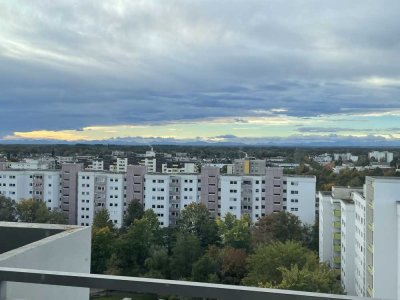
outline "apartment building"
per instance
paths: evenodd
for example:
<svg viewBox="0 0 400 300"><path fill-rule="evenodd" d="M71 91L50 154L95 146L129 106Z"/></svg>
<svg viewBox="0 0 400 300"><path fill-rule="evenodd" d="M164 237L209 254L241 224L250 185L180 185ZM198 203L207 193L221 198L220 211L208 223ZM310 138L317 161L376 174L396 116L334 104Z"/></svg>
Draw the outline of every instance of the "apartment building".
<svg viewBox="0 0 400 300"><path fill-rule="evenodd" d="M164 227L176 225L176 221L179 216L181 210L191 203L196 202L200 202L200 196L201 192L200 185L201 180L199 175L195 174L181 174L177 175L161 174L147 174L145 177L145 190L144 199L145 209L152 209L158 216L160 226L164 226Z"/></svg>
<svg viewBox="0 0 400 300"><path fill-rule="evenodd" d="M86 169L88 170L99 171L103 171L104 169L104 161L102 160L92 160Z"/></svg>
<svg viewBox="0 0 400 300"><path fill-rule="evenodd" d="M162 173L174 174L175 173L197 173L197 167L195 163L191 163L185 162L187 163L166 163L162 164Z"/></svg>
<svg viewBox="0 0 400 300"><path fill-rule="evenodd" d="M106 208L109 212L110 218L114 224L118 228L122 226L124 207L126 205L125 182L125 178L124 174L118 173L94 172L86 171L81 171L78 176L77 211L77 224L84 226L92 225L95 212L102 208Z"/></svg>
<svg viewBox="0 0 400 300"><path fill-rule="evenodd" d="M253 157L247 157L247 156L243 159L236 159L234 160L233 169L233 174L236 175L264 175L266 171L266 161L264 160L258 160Z"/></svg>
<svg viewBox="0 0 400 300"><path fill-rule="evenodd" d="M357 162L359 157L350 153L333 153L334 161L340 161L338 160L347 161Z"/></svg>
<svg viewBox="0 0 400 300"><path fill-rule="evenodd" d="M400 295L400 250L400 238L399 234L400 222L400 178L378 177L367 177L363 190L347 188L347 196L339 195L334 196L333 192L330 201L326 197L320 205L320 260L327 263L335 257L335 253L330 252L325 244L331 244L335 241L330 224L329 217L325 218L328 214L325 210L334 207L333 202L340 201L341 216L340 229L341 278L343 287L348 294L353 295L385 299L399 299Z"/></svg>
<svg viewBox="0 0 400 300"><path fill-rule="evenodd" d="M384 162L389 163L393 161L394 157L393 153L392 152L384 151L370 151L368 155L369 159L374 159L379 162Z"/></svg>
<svg viewBox="0 0 400 300"><path fill-rule="evenodd" d="M132 200L139 201L147 209L153 209L157 215L161 226L174 226L182 210L192 202L202 203L207 207L212 218L223 217L228 213L232 213L238 218L245 214L249 216L253 222L268 214L286 210L298 216L303 223L314 224L315 220L315 176L283 176L282 168L266 168L264 174L234 175L221 174L219 168L204 166L201 173L149 173L146 166L136 165L126 165L126 172L99 171L84 169L83 164L62 164L62 169L57 171L4 170L0 172L0 192L14 199L23 199L32 198L45 201L51 210L58 207L68 214L69 223L85 226L90 226L97 210L104 208L108 210L111 219L117 228L122 226L124 213L126 208Z"/></svg>
<svg viewBox="0 0 400 300"><path fill-rule="evenodd" d="M53 170L15 170L8 169L0 171L0 192L3 196L8 197L18 202L24 199L36 199L45 202L47 207L51 210L59 207L59 192L60 186L59 171Z"/></svg>
<svg viewBox="0 0 400 300"><path fill-rule="evenodd" d="M78 173L84 170L84 164L67 163L69 164L63 164L61 169L60 176L60 196L59 200L60 207L68 216L68 220L71 225L77 224L77 205L78 201L77 197L78 193L77 187L78 181Z"/></svg>
<svg viewBox="0 0 400 300"><path fill-rule="evenodd" d="M116 163L109 166L110 173L111 172L127 172L128 160L128 158L117 158Z"/></svg>
<svg viewBox="0 0 400 300"><path fill-rule="evenodd" d="M256 221L257 220L266 214L266 198L265 177L261 176L241 176L225 175L220 178L220 205L219 216L225 216L228 212L239 218L244 214L246 214L250 216L252 220Z"/></svg>
<svg viewBox="0 0 400 300"><path fill-rule="evenodd" d="M316 197L316 193L315 189L316 185L316 180L315 176L308 176L288 175L283 176L283 196L282 209L287 211L298 216L300 220L304 223L310 224L314 224L316 220L315 213Z"/></svg>

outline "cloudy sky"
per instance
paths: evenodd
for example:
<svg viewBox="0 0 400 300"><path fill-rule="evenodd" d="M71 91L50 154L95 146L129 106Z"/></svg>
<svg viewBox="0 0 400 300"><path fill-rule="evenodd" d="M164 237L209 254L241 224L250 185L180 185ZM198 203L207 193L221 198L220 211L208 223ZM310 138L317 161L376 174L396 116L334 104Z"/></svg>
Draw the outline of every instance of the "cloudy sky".
<svg viewBox="0 0 400 300"><path fill-rule="evenodd" d="M123 142L192 141L260 143L272 141L311 143L315 141L375 143L400 142L400 0L359 0L347 1L293 0L289 1L273 0L134 0L96 0L18 1L0 0L0 142L85 141Z"/></svg>

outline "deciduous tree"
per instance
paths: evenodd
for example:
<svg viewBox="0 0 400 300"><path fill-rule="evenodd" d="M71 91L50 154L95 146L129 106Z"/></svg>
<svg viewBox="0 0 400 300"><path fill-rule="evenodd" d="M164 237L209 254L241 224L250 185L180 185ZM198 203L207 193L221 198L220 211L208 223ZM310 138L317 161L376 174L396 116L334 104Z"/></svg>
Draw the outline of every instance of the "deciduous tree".
<svg viewBox="0 0 400 300"><path fill-rule="evenodd" d="M205 248L209 245L214 244L218 241L218 230L217 225L215 221L210 219L210 215L208 209L202 204L196 203L192 203L182 210L181 215L178 221L178 228L181 233L188 233L193 234L198 237L201 243L201 246Z"/></svg>
<svg viewBox="0 0 400 300"><path fill-rule="evenodd" d="M5 196L0 195L0 221L4 221L15 222L17 221L17 214L16 205L15 201L9 198L3 197Z"/></svg>
<svg viewBox="0 0 400 300"><path fill-rule="evenodd" d="M254 244L270 243L275 241L279 241L284 242L289 240L298 241L304 241L304 231L302 223L298 217L290 213L284 211L279 213L269 214L262 218L256 223L252 233L252 240Z"/></svg>

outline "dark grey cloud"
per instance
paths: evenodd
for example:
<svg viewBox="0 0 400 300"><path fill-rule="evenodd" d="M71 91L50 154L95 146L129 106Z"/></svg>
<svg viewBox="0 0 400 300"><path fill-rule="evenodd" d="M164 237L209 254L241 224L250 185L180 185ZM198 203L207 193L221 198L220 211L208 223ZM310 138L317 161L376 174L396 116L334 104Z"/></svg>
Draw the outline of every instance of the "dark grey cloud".
<svg viewBox="0 0 400 300"><path fill-rule="evenodd" d="M309 127L303 126L305 127L300 127L296 130L299 132L306 133L306 132L317 133L326 133L345 132L360 132L360 129L351 128L333 127ZM371 129L362 129L363 132L374 131Z"/></svg>
<svg viewBox="0 0 400 300"><path fill-rule="evenodd" d="M0 3L0 136L14 131L74 129L92 125L156 123L217 117L236 117L254 115L256 110L287 109L286 115L303 117L348 112L359 112L400 108L400 62L398 58L400 29L400 2L396 0L375 1L367 0L323 2L316 0L272 1L257 0L241 1L223 0L218 2L207 0L195 2L182 0L110 1L84 0L73 3L66 0L47 2L15 0ZM364 79L372 77L391 79L378 85L371 84Z"/></svg>
<svg viewBox="0 0 400 300"><path fill-rule="evenodd" d="M225 134L227 135L222 135L216 136L213 138L218 138L229 139L233 139L237 138L237 136L229 134Z"/></svg>
<svg viewBox="0 0 400 300"><path fill-rule="evenodd" d="M365 137L351 136L352 135L344 136L335 134L325 135L303 135L300 134L287 137L261 137L253 138L239 137L231 138L226 141L215 141L215 138L203 139L198 137L190 139L179 139L160 137L140 137L140 136L125 138L116 138L104 140L82 141L78 143L91 144L109 144L132 145L155 145L159 144L178 145L232 145L230 146L241 145L274 146L317 147L315 146L328 147L338 147L342 146L359 147L400 147L400 139L396 138L389 139L371 134ZM1 143L12 144L31 144L32 140L28 139L8 140L0 140ZM39 143L53 144L56 143L74 144L77 142L54 140L48 140L44 139L35 141Z"/></svg>

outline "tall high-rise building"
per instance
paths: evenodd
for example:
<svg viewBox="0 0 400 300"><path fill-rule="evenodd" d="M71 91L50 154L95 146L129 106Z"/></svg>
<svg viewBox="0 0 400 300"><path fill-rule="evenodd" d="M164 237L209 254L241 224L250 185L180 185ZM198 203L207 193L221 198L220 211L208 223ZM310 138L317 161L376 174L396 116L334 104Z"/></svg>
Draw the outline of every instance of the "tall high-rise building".
<svg viewBox="0 0 400 300"><path fill-rule="evenodd" d="M332 193L320 193L320 246L319 253L321 262L327 262L340 269L343 289L349 294L384 299L399 299L400 295L400 250L400 237L399 233L400 223L400 178L380 177L366 177L366 181L363 189L341 188L333 189ZM334 193L339 189L342 193Z"/></svg>

